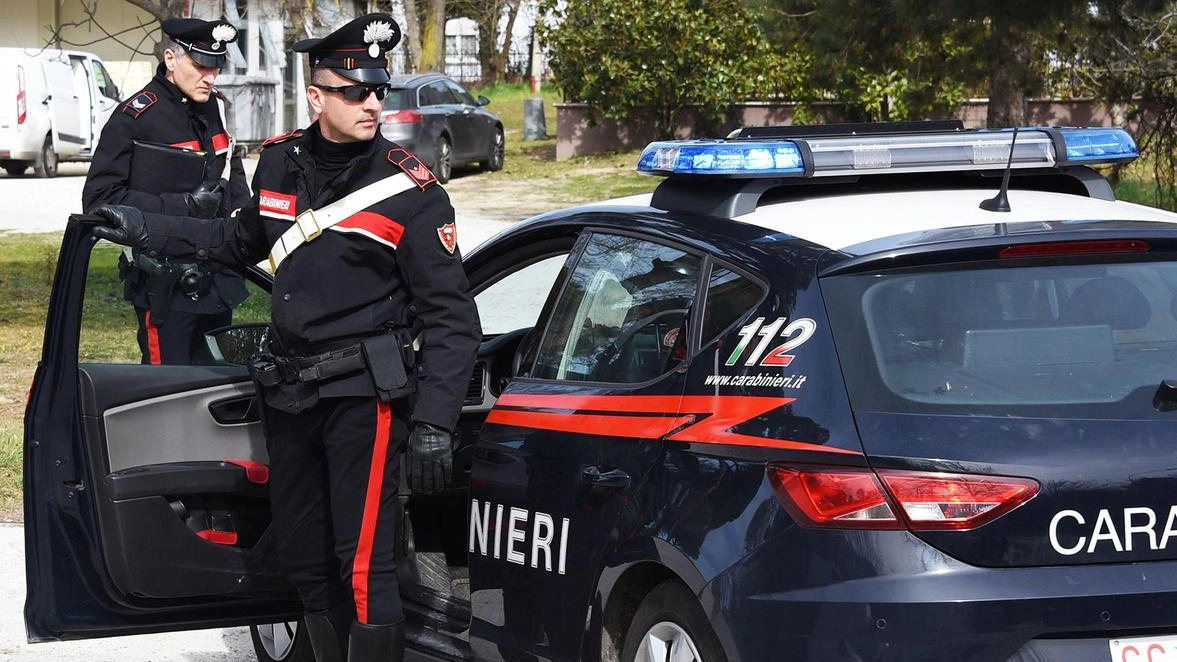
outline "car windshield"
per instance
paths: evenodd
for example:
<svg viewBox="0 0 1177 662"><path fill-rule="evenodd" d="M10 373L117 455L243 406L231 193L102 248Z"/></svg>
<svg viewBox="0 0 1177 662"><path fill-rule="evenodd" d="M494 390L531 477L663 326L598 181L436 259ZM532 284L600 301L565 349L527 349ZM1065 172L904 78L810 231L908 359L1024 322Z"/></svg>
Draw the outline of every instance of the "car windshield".
<svg viewBox="0 0 1177 662"><path fill-rule="evenodd" d="M392 88L387 94L384 100L384 109L393 111L406 109L411 107L411 90L404 88Z"/></svg>
<svg viewBox="0 0 1177 662"><path fill-rule="evenodd" d="M856 408L875 411L995 413L1021 408L1075 406L1074 415L1114 416L1127 410L1122 403L1132 394L1150 401L1162 380L1177 378L1177 264L1172 260L1111 264L1082 264L888 272L833 277L822 281L842 361Z"/></svg>

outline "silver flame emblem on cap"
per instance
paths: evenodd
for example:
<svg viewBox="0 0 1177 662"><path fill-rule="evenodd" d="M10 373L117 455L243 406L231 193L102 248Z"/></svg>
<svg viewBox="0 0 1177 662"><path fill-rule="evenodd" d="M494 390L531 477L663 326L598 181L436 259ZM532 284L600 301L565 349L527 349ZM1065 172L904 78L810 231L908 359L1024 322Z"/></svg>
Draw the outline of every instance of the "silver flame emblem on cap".
<svg viewBox="0 0 1177 662"><path fill-rule="evenodd" d="M393 38L394 32L390 23L383 21L377 21L367 25L364 30L363 37L363 41L369 45L368 50L369 56L374 58L380 56L380 51L379 42L387 41Z"/></svg>

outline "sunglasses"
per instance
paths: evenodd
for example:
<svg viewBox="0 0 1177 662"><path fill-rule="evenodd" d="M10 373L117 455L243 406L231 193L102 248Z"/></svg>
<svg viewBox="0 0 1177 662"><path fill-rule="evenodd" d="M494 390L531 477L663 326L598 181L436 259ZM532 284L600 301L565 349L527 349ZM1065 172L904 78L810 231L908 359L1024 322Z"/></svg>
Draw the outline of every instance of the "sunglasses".
<svg viewBox="0 0 1177 662"><path fill-rule="evenodd" d="M372 85L364 85L360 84L341 86L335 86L319 85L313 85L325 91L342 93L345 99L349 101L358 102L366 100L370 94L375 94L378 100L383 100L386 95L390 90L390 86L386 84Z"/></svg>

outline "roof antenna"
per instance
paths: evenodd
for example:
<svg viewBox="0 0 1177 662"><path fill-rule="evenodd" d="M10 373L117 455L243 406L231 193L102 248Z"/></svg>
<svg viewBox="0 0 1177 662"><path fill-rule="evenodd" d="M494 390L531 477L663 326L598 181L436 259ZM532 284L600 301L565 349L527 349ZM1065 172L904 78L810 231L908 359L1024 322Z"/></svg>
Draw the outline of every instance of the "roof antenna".
<svg viewBox="0 0 1177 662"><path fill-rule="evenodd" d="M1007 164L1003 175L1003 179L998 193L992 198L983 200L979 205L980 208L987 211L1004 212L1010 212L1011 208L1007 196L1015 144L1018 131L1018 127L1014 127Z"/></svg>

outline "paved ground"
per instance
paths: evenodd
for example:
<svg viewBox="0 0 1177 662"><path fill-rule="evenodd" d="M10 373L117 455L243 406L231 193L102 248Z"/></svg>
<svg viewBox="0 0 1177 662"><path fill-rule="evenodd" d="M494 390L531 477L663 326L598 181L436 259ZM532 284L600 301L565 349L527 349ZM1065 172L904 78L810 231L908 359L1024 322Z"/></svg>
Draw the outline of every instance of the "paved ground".
<svg viewBox="0 0 1177 662"><path fill-rule="evenodd" d="M159 662L170 661L207 662L252 662L255 658L247 629L241 628L126 637L75 642L27 644L22 620L25 591L23 529L20 525L0 525L0 662ZM7 232L33 233L62 231L70 213L81 211L80 198L88 164L63 163L58 177L51 179L0 176L0 234ZM494 186L485 186L485 178L472 173L461 175L445 186L456 208L460 246L464 252L520 219L545 210L550 205L539 196L529 195L527 190L514 190L501 180ZM247 171L251 173L257 161L246 160Z"/></svg>
<svg viewBox="0 0 1177 662"><path fill-rule="evenodd" d="M88 163L63 163L57 178L39 179L32 176L12 177L0 174L0 232L20 232L35 233L60 231L65 227L69 214L81 211L81 195ZM445 186L455 206L461 249L466 252L500 230L525 217L547 210L551 206L540 196L529 196L527 191L515 186L504 186L501 179L493 186L486 186L487 180L473 171L457 173L454 179ZM257 160L252 158L245 161L247 175L251 176Z"/></svg>

